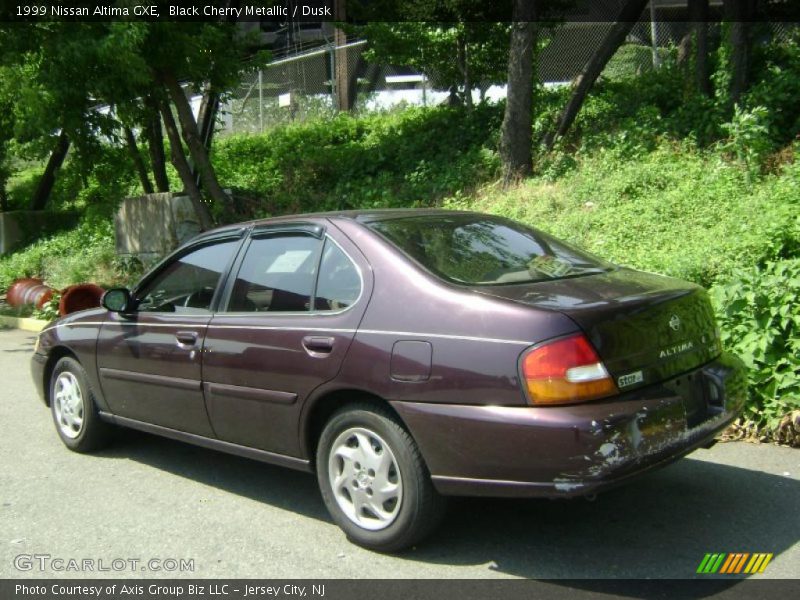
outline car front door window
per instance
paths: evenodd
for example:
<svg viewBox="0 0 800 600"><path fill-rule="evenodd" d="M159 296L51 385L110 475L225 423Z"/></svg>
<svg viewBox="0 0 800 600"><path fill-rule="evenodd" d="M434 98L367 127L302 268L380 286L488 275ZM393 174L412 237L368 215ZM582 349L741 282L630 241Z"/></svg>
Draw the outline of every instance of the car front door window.
<svg viewBox="0 0 800 600"><path fill-rule="evenodd" d="M138 300L138 310L146 312L165 312L189 314L204 314L210 312L213 297L221 276L226 269L239 240L230 240L201 247L179 257L167 266L140 292Z"/></svg>

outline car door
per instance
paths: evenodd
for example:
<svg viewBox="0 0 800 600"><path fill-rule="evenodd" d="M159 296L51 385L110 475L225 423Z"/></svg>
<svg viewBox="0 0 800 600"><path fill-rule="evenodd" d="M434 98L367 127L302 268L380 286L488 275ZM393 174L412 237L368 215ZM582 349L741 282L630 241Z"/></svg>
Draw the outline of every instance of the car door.
<svg viewBox="0 0 800 600"><path fill-rule="evenodd" d="M202 344L218 293L243 236L239 233L204 240L181 251L166 262L134 291L136 309L129 313L110 313L99 333L97 355L98 370L103 393L113 413L122 417L206 436L214 436L206 412L201 383Z"/></svg>
<svg viewBox="0 0 800 600"><path fill-rule="evenodd" d="M365 275L371 280L366 262L345 236L338 237L318 224L283 224L254 229L228 282L225 309L215 314L209 325L203 361L203 376L207 407L214 430L222 440L292 456L299 456L298 421L303 401L313 389L337 375L366 306Z"/></svg>

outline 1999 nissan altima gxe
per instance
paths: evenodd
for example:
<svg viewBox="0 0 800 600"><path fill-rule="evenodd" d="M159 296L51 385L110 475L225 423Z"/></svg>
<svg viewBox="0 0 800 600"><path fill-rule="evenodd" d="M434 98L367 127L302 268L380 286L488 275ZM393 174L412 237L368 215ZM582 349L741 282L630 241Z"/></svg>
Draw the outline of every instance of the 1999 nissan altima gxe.
<svg viewBox="0 0 800 600"><path fill-rule="evenodd" d="M41 332L32 361L34 379L67 448L83 453L108 441L114 424L130 427L272 463L315 472L328 510L353 542L382 551L398 550L420 540L439 521L447 495L562 497L590 494L662 465L706 444L738 414L744 401L745 376L739 360L722 354L710 303L702 288L682 281L614 266L538 231L502 218L467 212L404 210L298 215L230 226L202 234L161 262L132 290L108 290L102 308L69 315Z"/></svg>

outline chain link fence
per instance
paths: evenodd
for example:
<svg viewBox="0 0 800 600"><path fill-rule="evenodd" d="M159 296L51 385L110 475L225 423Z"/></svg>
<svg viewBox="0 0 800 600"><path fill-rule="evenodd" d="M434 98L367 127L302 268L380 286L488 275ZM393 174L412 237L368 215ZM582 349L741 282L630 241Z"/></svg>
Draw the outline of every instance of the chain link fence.
<svg viewBox="0 0 800 600"><path fill-rule="evenodd" d="M233 93L222 111L225 131L258 133L281 124L333 116L344 102L349 102L351 110L366 111L391 108L401 104L426 105L439 102L449 94L431 89L426 76L409 68L398 66L369 63L363 57L368 42L359 41L341 46L327 45L314 50L275 61L262 70L249 75ZM340 80L347 91L339 92L336 80Z"/></svg>
<svg viewBox="0 0 800 600"><path fill-rule="evenodd" d="M230 95L221 112L223 123L223 133L260 133L278 125L330 117L343 108L360 112L387 109L405 105L433 105L454 101L451 90L438 88L436 72L424 74L407 67L369 63L364 57L368 41L357 41L340 47L329 43L306 52L274 61L265 68L248 76ZM541 32L547 42L538 59L538 76L541 84L554 85L570 82L577 76L601 44L614 23L573 22ZM634 26L621 50L606 70L609 77L643 72L656 67L674 52L693 24L679 21L641 21ZM505 97L505 85L476 84L472 94L475 101L486 99L495 101ZM798 31L797 23L771 23L762 35L787 40ZM718 39L721 33L719 24L709 24L709 38Z"/></svg>

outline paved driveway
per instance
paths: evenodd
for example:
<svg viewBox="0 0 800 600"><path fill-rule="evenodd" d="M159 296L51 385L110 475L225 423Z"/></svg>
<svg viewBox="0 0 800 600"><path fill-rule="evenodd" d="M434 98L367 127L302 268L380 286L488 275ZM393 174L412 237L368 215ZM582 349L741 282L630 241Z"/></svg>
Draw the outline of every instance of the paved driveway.
<svg viewBox="0 0 800 600"><path fill-rule="evenodd" d="M101 561L108 569L113 560L194 559L194 572L135 571L105 572L101 576L152 576L309 578L491 578L498 577L563 578L642 577L653 578L690 578L706 552L772 552L775 557L761 577L797 577L800 573L800 452L786 448L735 443L697 451L681 462L589 501L454 500L442 529L425 544L400 556L377 555L350 545L328 518L312 476L135 432L121 432L117 443L102 453L89 456L68 452L56 436L47 410L36 397L27 368L34 334L0 330L0 428L0 505L0 577L93 576L71 571L18 571L13 564L18 555L49 555L53 558Z"/></svg>

